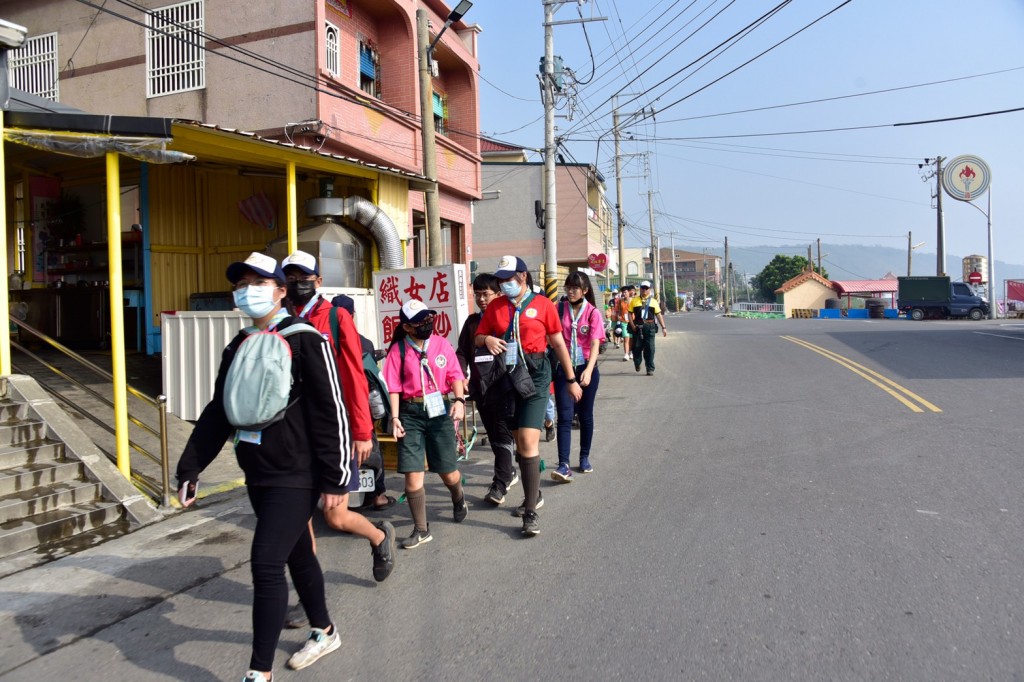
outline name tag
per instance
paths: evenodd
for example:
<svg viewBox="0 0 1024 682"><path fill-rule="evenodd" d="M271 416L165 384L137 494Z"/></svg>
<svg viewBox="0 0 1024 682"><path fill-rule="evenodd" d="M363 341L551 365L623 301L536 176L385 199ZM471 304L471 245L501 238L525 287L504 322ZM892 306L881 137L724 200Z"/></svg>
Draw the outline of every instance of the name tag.
<svg viewBox="0 0 1024 682"><path fill-rule="evenodd" d="M494 358L493 355L488 354L486 355L481 355L475 356L474 363L486 363L493 362Z"/></svg>
<svg viewBox="0 0 1024 682"><path fill-rule="evenodd" d="M514 341L508 341L505 353L505 365L515 365L518 361L518 354L519 350L518 343Z"/></svg>
<svg viewBox="0 0 1024 682"><path fill-rule="evenodd" d="M254 431L238 430L236 436L236 442L244 442L259 445L261 444L261 438L262 434L261 431Z"/></svg>
<svg viewBox="0 0 1024 682"><path fill-rule="evenodd" d="M434 418L442 416L446 414L446 410L441 392L435 392L424 395L424 405L428 418Z"/></svg>

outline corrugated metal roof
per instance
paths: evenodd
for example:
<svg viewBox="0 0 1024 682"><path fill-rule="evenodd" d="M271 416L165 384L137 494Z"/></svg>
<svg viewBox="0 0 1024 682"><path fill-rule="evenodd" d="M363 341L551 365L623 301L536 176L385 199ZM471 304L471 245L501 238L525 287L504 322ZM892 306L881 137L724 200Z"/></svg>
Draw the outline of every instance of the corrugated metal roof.
<svg viewBox="0 0 1024 682"><path fill-rule="evenodd" d="M481 148L480 149L481 153L490 152L504 152L523 151L525 148L482 137L480 139Z"/></svg>
<svg viewBox="0 0 1024 682"><path fill-rule="evenodd" d="M880 280L864 280L832 281L832 284L838 293L845 294L870 293L889 293L898 291L898 280L894 279L882 279Z"/></svg>
<svg viewBox="0 0 1024 682"><path fill-rule="evenodd" d="M185 125L232 134L279 146L281 147L306 151L319 156L344 162L379 172L398 176L410 180L422 182L430 181L424 176L397 168L371 163L360 159L324 152L311 146L297 144L264 137L252 132L229 128L220 125L188 120L174 119L174 122L180 125Z"/></svg>

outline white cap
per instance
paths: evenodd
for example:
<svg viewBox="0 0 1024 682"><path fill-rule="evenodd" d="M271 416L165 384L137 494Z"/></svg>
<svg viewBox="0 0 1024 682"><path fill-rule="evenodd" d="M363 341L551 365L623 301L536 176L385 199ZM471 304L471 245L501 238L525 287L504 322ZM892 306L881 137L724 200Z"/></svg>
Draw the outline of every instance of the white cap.
<svg viewBox="0 0 1024 682"><path fill-rule="evenodd" d="M435 312L428 308L422 301L415 299L410 299L401 306L400 319L403 323L409 323L414 324L421 321Z"/></svg>
<svg viewBox="0 0 1024 682"><path fill-rule="evenodd" d="M310 254L300 250L297 250L285 258L281 263L282 269L292 266L297 267L307 274L311 274L318 275L318 268L316 258Z"/></svg>
<svg viewBox="0 0 1024 682"><path fill-rule="evenodd" d="M285 278L283 271L275 259L267 255L256 252L252 252L244 261L236 262L229 265L226 271L226 276L229 281L234 283L240 280L247 270L251 270L264 277L273 278L279 281L283 282Z"/></svg>
<svg viewBox="0 0 1024 682"><path fill-rule="evenodd" d="M641 282L639 286L642 288L651 288L651 282L647 280L645 280Z"/></svg>

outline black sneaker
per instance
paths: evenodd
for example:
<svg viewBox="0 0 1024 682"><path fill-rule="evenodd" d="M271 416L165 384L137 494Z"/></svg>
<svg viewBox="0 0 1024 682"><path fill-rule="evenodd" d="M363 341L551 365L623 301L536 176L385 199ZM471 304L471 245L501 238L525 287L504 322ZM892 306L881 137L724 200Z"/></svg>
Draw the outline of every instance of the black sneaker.
<svg viewBox="0 0 1024 682"><path fill-rule="evenodd" d="M433 539L428 527L427 531L419 531L414 528L412 534L407 538L402 540L400 544L403 549L412 549L429 542Z"/></svg>
<svg viewBox="0 0 1024 682"><path fill-rule="evenodd" d="M525 499L522 504L514 510L513 509L512 515L516 517L523 517L526 507ZM538 497L535 509L540 509L544 505L544 501L542 493L538 490Z"/></svg>
<svg viewBox="0 0 1024 682"><path fill-rule="evenodd" d="M488 502L496 506L501 505L505 499L505 493L503 493L500 486L497 482L493 482L484 498Z"/></svg>
<svg viewBox="0 0 1024 682"><path fill-rule="evenodd" d="M522 535L530 537L538 535L540 531L538 520L538 515L534 512L525 512L523 516L523 520Z"/></svg>
<svg viewBox="0 0 1024 682"><path fill-rule="evenodd" d="M465 496L457 502L453 503L453 514L455 523L460 523L466 519L468 515L468 505L465 500Z"/></svg>
<svg viewBox="0 0 1024 682"><path fill-rule="evenodd" d="M654 376L655 373L654 370L647 370L646 373L647 376Z"/></svg>
<svg viewBox="0 0 1024 682"><path fill-rule="evenodd" d="M301 603L297 603L292 607L288 611L285 622L285 627L291 629L305 628L309 626L309 620Z"/></svg>
<svg viewBox="0 0 1024 682"><path fill-rule="evenodd" d="M390 522L384 521L375 525L384 533L385 537L379 545L371 548L373 563L373 577L378 582L382 582L390 575L394 568L395 562L395 529Z"/></svg>
<svg viewBox="0 0 1024 682"><path fill-rule="evenodd" d="M555 435L555 426L553 421L549 424L545 423L545 441L550 442L554 439Z"/></svg>

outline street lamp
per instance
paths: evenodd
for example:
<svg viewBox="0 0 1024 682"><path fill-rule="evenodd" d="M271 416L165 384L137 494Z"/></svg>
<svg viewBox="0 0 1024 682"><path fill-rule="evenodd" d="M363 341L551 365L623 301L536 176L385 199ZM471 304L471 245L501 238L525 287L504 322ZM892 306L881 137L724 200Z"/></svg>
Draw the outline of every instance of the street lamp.
<svg viewBox="0 0 1024 682"><path fill-rule="evenodd" d="M443 26L433 41L429 42L429 33L427 12L421 8L416 11L419 70L423 174L433 186L426 190L424 203L427 234L428 264L432 266L441 265L443 260L443 250L441 242L441 232L438 183L436 165L436 144L433 111L431 73L430 65L433 50L443 34L451 24L461 19L473 4L468 0L462 0L449 14Z"/></svg>
<svg viewBox="0 0 1024 682"><path fill-rule="evenodd" d="M6 183L2 180L5 176L5 165L3 153L3 110L6 109L9 97L9 88L7 62L7 51L21 47L27 38L28 28L0 19L0 263L7 264L7 250ZM11 373L10 331L7 321L9 292L8 287L8 280L6 276L0 276L0 299L4 308L3 324L0 324L0 374L5 376Z"/></svg>

